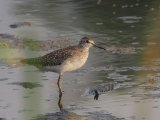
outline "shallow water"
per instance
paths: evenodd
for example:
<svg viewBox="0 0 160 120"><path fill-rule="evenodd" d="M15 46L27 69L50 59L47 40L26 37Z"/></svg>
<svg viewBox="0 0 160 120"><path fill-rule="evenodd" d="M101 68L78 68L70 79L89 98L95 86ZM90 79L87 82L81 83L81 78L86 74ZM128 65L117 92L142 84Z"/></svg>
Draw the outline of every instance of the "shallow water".
<svg viewBox="0 0 160 120"><path fill-rule="evenodd" d="M50 44L49 40L56 41L54 46L46 46L46 49L30 49L29 44L30 43L24 44L24 47L20 47L15 43L13 48L7 47L4 44L0 49L0 89L0 118L5 118L8 120L36 119L37 116L42 115L46 115L47 119L57 119L57 112L59 112L58 102L59 98L58 88L56 83L58 76L56 73L46 72L46 73L38 71L37 69L31 66L25 66L21 65L16 67L10 66L20 58L38 56L47 53L53 49L64 47L73 44L77 43L80 38L87 35L93 37L95 39L96 43L106 48L107 51L100 50L92 48L90 52L89 58L86 64L83 68L73 72L64 74L62 85L63 94L62 99L63 108L67 111L72 113L70 119L92 119L117 120L121 119L130 120L159 120L160 106L160 76L159 71L160 57L158 52L160 47L159 40L159 18L160 2L157 0L148 0L144 1L138 0L135 1L125 0L120 1L116 0L108 1L110 0L89 0L85 1L63 0L44 0L0 0L0 29L0 33L5 33L18 36L23 42L22 38L35 40ZM31 26L23 26L16 29L11 29L8 25L19 22L26 22L31 22ZM98 100L94 100L93 92L96 88L100 95ZM107 85L110 84L114 84L114 87L110 91ZM11 44L15 41L13 38ZM68 42L63 42L68 39Z"/></svg>

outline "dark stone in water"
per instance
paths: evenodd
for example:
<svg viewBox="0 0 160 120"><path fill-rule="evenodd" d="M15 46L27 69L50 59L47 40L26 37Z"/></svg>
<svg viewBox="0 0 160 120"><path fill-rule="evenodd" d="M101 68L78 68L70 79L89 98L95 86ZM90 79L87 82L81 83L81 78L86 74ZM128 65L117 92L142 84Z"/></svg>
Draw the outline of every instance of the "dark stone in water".
<svg viewBox="0 0 160 120"><path fill-rule="evenodd" d="M0 81L5 81L9 79L10 78L0 78Z"/></svg>
<svg viewBox="0 0 160 120"><path fill-rule="evenodd" d="M15 37L16 36L12 35L5 33L0 33L0 38L3 39L15 39Z"/></svg>
<svg viewBox="0 0 160 120"><path fill-rule="evenodd" d="M31 23L29 22L19 22L9 25L10 28L17 28L23 26L31 26Z"/></svg>
<svg viewBox="0 0 160 120"><path fill-rule="evenodd" d="M37 87L41 87L41 85L37 83L31 82L17 82L13 83L10 83L14 85L19 85L23 87L28 89L32 89Z"/></svg>
<svg viewBox="0 0 160 120"><path fill-rule="evenodd" d="M0 118L0 120L6 120L6 118Z"/></svg>
<svg viewBox="0 0 160 120"><path fill-rule="evenodd" d="M45 115L42 115L32 119L33 120L126 120L123 118L118 118L114 116L113 116L110 114L102 111L90 112L86 113L89 115L79 115L73 112L65 111L61 111L63 112L49 113Z"/></svg>
<svg viewBox="0 0 160 120"><path fill-rule="evenodd" d="M31 119L34 120L88 120L86 116L75 114L77 113L67 111L63 110L65 111L53 113L49 113L43 116L44 115Z"/></svg>
<svg viewBox="0 0 160 120"><path fill-rule="evenodd" d="M123 118L118 118L114 116L113 116L110 114L103 111L98 111L94 112L88 113L89 115L87 120L126 120Z"/></svg>

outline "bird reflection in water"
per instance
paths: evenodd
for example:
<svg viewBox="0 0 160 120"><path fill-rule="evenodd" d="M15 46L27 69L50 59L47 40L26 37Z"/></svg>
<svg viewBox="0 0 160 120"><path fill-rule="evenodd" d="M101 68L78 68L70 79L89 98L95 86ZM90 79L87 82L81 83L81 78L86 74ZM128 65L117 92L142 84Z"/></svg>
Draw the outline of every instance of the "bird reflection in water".
<svg viewBox="0 0 160 120"><path fill-rule="evenodd" d="M59 76L57 84L59 92L59 95L58 106L61 112L62 111L63 111L62 96L63 92L62 94L62 89L60 83L61 77Z"/></svg>
<svg viewBox="0 0 160 120"><path fill-rule="evenodd" d="M62 101L62 93L63 95L62 89L60 83L60 82L57 82L57 86L58 86L59 93L58 106L61 112L63 112L64 111ZM99 94L97 90L94 90L94 94L95 92L94 96L94 100L98 100L99 96ZM61 81L60 80L61 78L59 76L58 81Z"/></svg>

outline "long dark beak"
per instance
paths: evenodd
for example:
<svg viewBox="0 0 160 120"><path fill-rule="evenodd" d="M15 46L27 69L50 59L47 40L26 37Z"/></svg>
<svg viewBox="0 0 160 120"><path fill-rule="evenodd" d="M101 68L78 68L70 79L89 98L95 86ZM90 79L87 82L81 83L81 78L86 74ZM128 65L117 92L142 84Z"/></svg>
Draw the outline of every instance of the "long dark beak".
<svg viewBox="0 0 160 120"><path fill-rule="evenodd" d="M105 48L98 46L97 45L92 43L93 46L100 49L107 50Z"/></svg>

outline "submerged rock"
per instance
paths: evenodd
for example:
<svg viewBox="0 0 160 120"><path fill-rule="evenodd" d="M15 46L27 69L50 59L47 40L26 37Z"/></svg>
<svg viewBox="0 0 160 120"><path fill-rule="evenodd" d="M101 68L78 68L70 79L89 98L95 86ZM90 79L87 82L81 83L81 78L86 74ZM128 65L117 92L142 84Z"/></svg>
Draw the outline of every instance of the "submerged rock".
<svg viewBox="0 0 160 120"><path fill-rule="evenodd" d="M6 118L0 118L0 120L6 120Z"/></svg>
<svg viewBox="0 0 160 120"><path fill-rule="evenodd" d="M43 116L43 115L36 118L31 119L33 120L88 120L87 116L79 115L73 112L65 111L61 111L63 112L49 113L47 114Z"/></svg>
<svg viewBox="0 0 160 120"><path fill-rule="evenodd" d="M17 38L13 35L5 33L0 33L0 39L14 39Z"/></svg>
<svg viewBox="0 0 160 120"><path fill-rule="evenodd" d="M18 22L16 23L10 24L9 27L12 28L17 28L23 26L31 26L31 23L29 22Z"/></svg>
<svg viewBox="0 0 160 120"><path fill-rule="evenodd" d="M65 111L61 112L51 113L49 113L43 116L43 115L40 116L36 118L31 119L34 120L126 120L123 118L118 118L114 116L112 116L112 115L108 113L103 111L90 112L86 113L89 115L79 115L73 112Z"/></svg>
<svg viewBox="0 0 160 120"><path fill-rule="evenodd" d="M118 118L114 116L113 116L110 114L106 112L102 111L98 111L94 112L87 113L89 114L88 119L89 120L126 120L123 118Z"/></svg>
<svg viewBox="0 0 160 120"><path fill-rule="evenodd" d="M32 89L37 87L41 87L42 86L38 83L32 82L15 82L10 84L14 85L18 85L24 87L22 88Z"/></svg>

